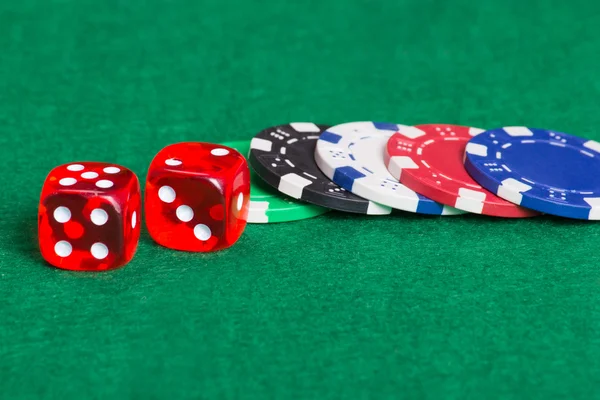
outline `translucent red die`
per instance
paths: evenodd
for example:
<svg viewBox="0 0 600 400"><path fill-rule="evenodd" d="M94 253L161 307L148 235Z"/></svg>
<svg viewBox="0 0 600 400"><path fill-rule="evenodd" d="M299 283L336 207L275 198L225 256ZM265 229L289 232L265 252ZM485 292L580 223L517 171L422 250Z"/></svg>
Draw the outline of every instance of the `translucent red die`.
<svg viewBox="0 0 600 400"><path fill-rule="evenodd" d="M53 266L70 270L97 271L117 268L127 263L133 258L140 236L141 200L139 182L135 174L124 167L112 164L93 162L78 162L64 165L54 168L47 177L42 190L38 216L38 231L39 245L43 258Z"/></svg>
<svg viewBox="0 0 600 400"><path fill-rule="evenodd" d="M249 207L250 179L248 166L244 157L234 149L216 144L187 142L171 145L161 150L155 157L150 166L146 183L145 200L146 225L152 238L161 245L173 249L186 251L203 252L215 251L229 247L237 241L245 229Z"/></svg>

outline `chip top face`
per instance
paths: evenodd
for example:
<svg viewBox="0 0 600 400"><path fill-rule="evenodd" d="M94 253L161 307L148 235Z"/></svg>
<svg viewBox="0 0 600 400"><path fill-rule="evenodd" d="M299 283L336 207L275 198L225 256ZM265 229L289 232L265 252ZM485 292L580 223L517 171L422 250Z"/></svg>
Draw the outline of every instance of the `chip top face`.
<svg viewBox="0 0 600 400"><path fill-rule="evenodd" d="M465 166L468 172L484 187L501 197L515 203L538 211L561 216L580 219L600 219L600 173L600 143L560 132L523 127L505 127L487 131L475 137L467 144L466 151Z"/></svg>

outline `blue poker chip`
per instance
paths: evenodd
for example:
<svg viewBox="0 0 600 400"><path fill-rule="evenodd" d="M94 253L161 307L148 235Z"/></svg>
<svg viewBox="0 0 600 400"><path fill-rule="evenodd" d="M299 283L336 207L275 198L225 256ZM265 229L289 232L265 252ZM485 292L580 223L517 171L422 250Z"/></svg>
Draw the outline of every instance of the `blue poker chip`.
<svg viewBox="0 0 600 400"><path fill-rule="evenodd" d="M600 143L560 132L522 127L504 127L481 133L470 140L466 147L465 166L468 173L482 186L503 198L521 206L545 213L570 218L589 220L600 220Z"/></svg>
<svg viewBox="0 0 600 400"><path fill-rule="evenodd" d="M411 127L394 124L367 122L347 123L331 127L321 134L317 142L314 155L315 161L323 173L336 184L348 191L371 201L390 207L415 213L439 215L451 215L464 214L465 212L439 203L417 193L397 181L388 171L384 161L384 150L390 137L401 128L405 131L410 131Z"/></svg>

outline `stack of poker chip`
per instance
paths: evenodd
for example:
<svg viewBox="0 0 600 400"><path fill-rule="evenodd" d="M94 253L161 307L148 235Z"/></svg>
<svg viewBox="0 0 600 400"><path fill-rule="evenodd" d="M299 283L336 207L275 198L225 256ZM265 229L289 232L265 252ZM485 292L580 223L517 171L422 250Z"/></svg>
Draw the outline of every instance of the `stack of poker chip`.
<svg viewBox="0 0 600 400"><path fill-rule="evenodd" d="M252 184L249 223L266 223L291 221L318 216L330 210L360 214L385 215L397 210L414 213L446 216L472 213L505 218L524 218L547 214L576 219L600 220L600 143L556 131L523 127L505 127L489 130L446 124L431 124L411 126L390 123L354 122L331 126L302 122L276 126L261 131L251 141L226 143L246 155L252 170Z"/></svg>

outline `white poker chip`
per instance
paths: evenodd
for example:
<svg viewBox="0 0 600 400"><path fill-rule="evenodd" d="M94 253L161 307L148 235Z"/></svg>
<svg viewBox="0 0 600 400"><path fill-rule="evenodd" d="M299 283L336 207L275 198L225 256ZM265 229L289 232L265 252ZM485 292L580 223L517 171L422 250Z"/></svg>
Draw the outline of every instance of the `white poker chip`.
<svg viewBox="0 0 600 400"><path fill-rule="evenodd" d="M389 138L400 129L407 130L412 128L404 125L369 122L351 122L332 127L323 132L319 138L315 150L315 160L323 173L335 183L348 191L367 199L393 208L416 213L438 215L456 215L466 213L453 207L443 205L417 193L401 184L389 173L384 161L384 152Z"/></svg>

